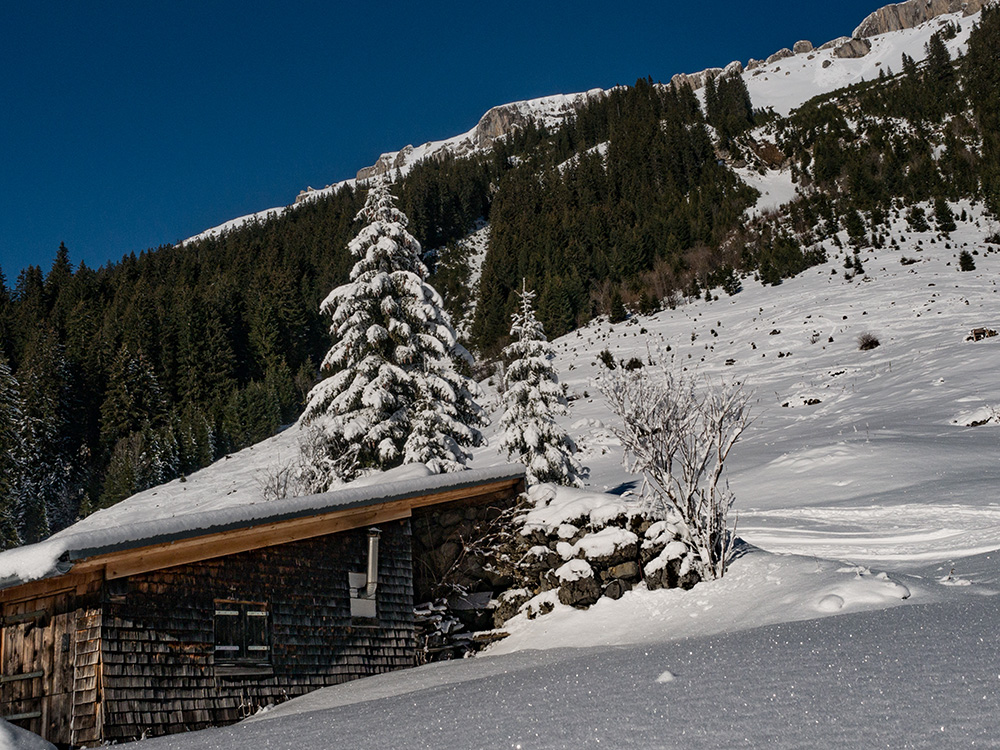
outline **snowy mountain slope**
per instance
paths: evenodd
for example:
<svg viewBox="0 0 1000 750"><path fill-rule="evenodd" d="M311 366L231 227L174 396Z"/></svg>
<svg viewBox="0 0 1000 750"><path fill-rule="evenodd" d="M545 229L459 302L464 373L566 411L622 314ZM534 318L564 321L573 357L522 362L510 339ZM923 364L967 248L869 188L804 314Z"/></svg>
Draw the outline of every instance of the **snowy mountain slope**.
<svg viewBox="0 0 1000 750"><path fill-rule="evenodd" d="M811 50L742 72L755 108L771 108L784 115L814 96L878 77L880 70L901 70L901 54L906 54L918 61L925 57L925 46L931 35L948 23L956 23L961 31L946 44L954 56L965 49L970 31L981 13L965 16L960 12L938 16L917 26L870 37L871 51L859 58L841 58L836 55L837 45ZM339 181L320 189L306 188L291 205L271 208L233 219L182 241L183 245L237 228L247 223L279 215L305 201L314 200L377 174L399 171L404 175L419 161L446 153L461 156L488 149L496 138L529 120L551 128L571 118L578 107L590 98L604 96L604 89L593 89L586 92L552 96L500 105L485 113L475 128L463 134L383 154L373 166L361 169L354 178ZM681 77L701 86L704 80L704 72Z"/></svg>
<svg viewBox="0 0 1000 750"><path fill-rule="evenodd" d="M338 181L321 189L308 188L300 192L293 205L268 209L231 220L202 232L179 243L183 245L217 235L253 221L277 216L303 202L311 201L332 194L346 186L353 186L375 175L385 173L406 175L414 165L425 159L439 158L445 155L466 156L480 150L488 150L495 139L530 121L552 129L572 117L578 108L591 98L605 95L603 89L593 89L587 92L555 95L501 105L488 111L470 131L443 140L428 142L416 147L409 145L398 151L383 153L374 165L360 170L355 178Z"/></svg>
<svg viewBox="0 0 1000 750"><path fill-rule="evenodd" d="M745 71L743 75L754 106L760 108L772 108L780 114L786 115L812 97L867 80L874 80L882 70L887 74L901 71L901 58L904 53L918 61L926 57L925 47L931 36L946 24L953 23L959 25L958 35L946 43L953 57L965 50L970 32L981 14L977 13L966 17L959 13L939 16L916 27L870 37L871 51L858 58L843 58L836 55L837 47L811 50Z"/></svg>
<svg viewBox="0 0 1000 750"><path fill-rule="evenodd" d="M995 549L1000 536L1000 500L989 490L1000 477L994 457L999 436L993 424L966 428L979 412L1000 404L1000 385L992 375L1000 361L999 338L965 341L972 328L998 326L997 248L981 241L996 229L972 207L964 206L974 218L945 241L930 232L914 235L897 219L891 232L901 246L862 253L866 275L847 282L844 277L844 252L828 246L830 261L772 289L747 279L742 293L710 302L699 300L648 318L637 318L613 328L602 321L556 342L563 379L580 398L572 405L579 435L594 477L610 477L607 486L615 487L619 449L605 427L610 418L596 394L597 354L605 347L619 361L665 354L672 364L708 379L738 378L756 391L756 421L734 453L730 481L739 501L741 535L753 543L776 544L770 529L780 525L782 540L776 549L813 554L819 544L828 558L906 561ZM960 247L978 252L975 272L959 273L956 257ZM869 352L858 351L857 336L872 331L883 345ZM954 534L926 531L941 523ZM874 523L878 530L851 537ZM919 506L921 512L899 513ZM903 266L902 258L918 260Z"/></svg>

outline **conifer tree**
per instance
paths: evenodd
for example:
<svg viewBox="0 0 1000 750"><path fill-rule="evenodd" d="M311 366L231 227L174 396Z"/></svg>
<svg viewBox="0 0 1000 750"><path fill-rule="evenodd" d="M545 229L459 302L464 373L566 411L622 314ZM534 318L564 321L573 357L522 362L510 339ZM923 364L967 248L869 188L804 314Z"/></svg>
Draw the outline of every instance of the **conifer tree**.
<svg viewBox="0 0 1000 750"><path fill-rule="evenodd" d="M526 466L528 483L553 482L570 486L580 486L586 471L573 455L577 449L574 442L556 422L555 415L568 413L564 386L560 385L552 363L553 351L546 338L542 324L536 319L532 303L535 296L523 280L519 306L513 315L510 333L513 340L502 352L507 363L503 400L505 411L500 423L502 435L500 449Z"/></svg>
<svg viewBox="0 0 1000 750"><path fill-rule="evenodd" d="M728 146L734 138L753 126L753 108L747 88L742 76L734 74L724 74L717 77L709 77L705 87L706 113L709 123L715 128L723 145Z"/></svg>
<svg viewBox="0 0 1000 750"><path fill-rule="evenodd" d="M927 56L925 66L924 82L926 90L927 102L929 110L928 115L936 120L941 118L949 109L951 104L956 98L956 73L942 35L940 31L932 35L927 45Z"/></svg>
<svg viewBox="0 0 1000 750"><path fill-rule="evenodd" d="M962 250L959 255L959 265L960 271L966 272L975 270L976 267L974 259L971 253L967 250Z"/></svg>
<svg viewBox="0 0 1000 750"><path fill-rule="evenodd" d="M17 545L20 541L15 522L14 491L16 486L19 467L17 460L18 428L21 416L19 395L16 381L2 355L0 353L0 550Z"/></svg>
<svg viewBox="0 0 1000 750"><path fill-rule="evenodd" d="M112 453L104 483L99 507L108 507L131 495L170 480L179 474L179 448L172 430L169 426L155 430L147 422L141 430L132 432L118 441Z"/></svg>
<svg viewBox="0 0 1000 750"><path fill-rule="evenodd" d="M947 234L957 229L954 215L946 199L942 196L938 196L935 200L934 209L935 220L938 231Z"/></svg>
<svg viewBox="0 0 1000 750"><path fill-rule="evenodd" d="M111 451L120 439L140 430L147 424L158 424L164 413L166 404L158 381L143 352L133 353L127 345L123 345L119 351L111 370L105 398L101 408L101 441L107 451Z"/></svg>
<svg viewBox="0 0 1000 750"><path fill-rule="evenodd" d="M910 229L915 232L922 232L929 231L930 227L927 221L925 212L923 208L919 206L912 206L908 211L906 215L907 224Z"/></svg>
<svg viewBox="0 0 1000 750"><path fill-rule="evenodd" d="M80 503L74 480L73 449L68 440L68 415L70 411L66 362L54 331L47 329L35 334L18 377L22 402L16 451L20 468L14 493L14 511L18 532L24 543L33 543L66 526L75 518Z"/></svg>
<svg viewBox="0 0 1000 750"><path fill-rule="evenodd" d="M472 359L459 343L437 292L427 282L419 242L406 230L408 219L397 207L385 181L372 185L365 204L357 216L365 225L347 247L356 260L347 284L336 287L321 304L322 311L331 316L331 332L334 342L322 364L327 377L311 390L301 421L312 431L304 444L304 485L313 491L325 491L336 479L349 480L368 470L384 470L409 461L426 462L439 471L460 468L468 458L467 447L481 444L481 409L471 395L475 384L457 371L457 361Z"/></svg>
<svg viewBox="0 0 1000 750"><path fill-rule="evenodd" d="M179 470L181 474L187 474L207 465L214 459L216 447L214 431L204 413L192 406L188 406L181 413L178 424L174 432L177 436L178 448Z"/></svg>

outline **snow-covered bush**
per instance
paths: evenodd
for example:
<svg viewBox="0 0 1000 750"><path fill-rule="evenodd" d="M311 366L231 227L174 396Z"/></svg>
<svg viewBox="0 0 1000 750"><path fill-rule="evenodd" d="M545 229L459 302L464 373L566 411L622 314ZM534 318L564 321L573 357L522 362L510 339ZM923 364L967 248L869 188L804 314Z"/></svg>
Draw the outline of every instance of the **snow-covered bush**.
<svg viewBox="0 0 1000 750"><path fill-rule="evenodd" d="M511 335L513 340L502 352L507 364L502 395L504 410L500 425L501 431L500 450L525 465L527 481L531 484L550 482L571 486L580 486L586 471L574 457L576 446L565 430L558 425L554 416L567 413L565 387L560 385L552 360L555 354L546 338L542 324L536 318L532 304L534 293L523 286L520 296L520 305L512 317Z"/></svg>
<svg viewBox="0 0 1000 750"><path fill-rule="evenodd" d="M324 491L338 479L349 480L368 470L382 470L410 462L426 463L439 472L462 467L468 457L467 447L481 444L481 409L474 399L475 384L457 371L457 360L472 360L460 344L437 292L425 281L427 270L420 258L420 244L406 229L408 218L396 208L386 182L375 182L358 217L365 225L347 247L356 260L348 283L334 289L320 306L330 316L333 345L321 365L326 378L313 388L301 420L314 433L305 440L304 484L312 491Z"/></svg>
<svg viewBox="0 0 1000 750"><path fill-rule="evenodd" d="M651 367L638 372L616 371L602 381L601 388L612 409L622 421L622 427L614 429L624 448L626 465L632 471L645 474L644 491L653 511L679 524L683 539L696 551L695 569L702 579L723 577L732 552L734 537L727 528L727 519L734 497L723 477L726 459L749 422L749 392L739 384L705 384L699 389L693 377L676 374L666 369L658 375L653 374Z"/></svg>

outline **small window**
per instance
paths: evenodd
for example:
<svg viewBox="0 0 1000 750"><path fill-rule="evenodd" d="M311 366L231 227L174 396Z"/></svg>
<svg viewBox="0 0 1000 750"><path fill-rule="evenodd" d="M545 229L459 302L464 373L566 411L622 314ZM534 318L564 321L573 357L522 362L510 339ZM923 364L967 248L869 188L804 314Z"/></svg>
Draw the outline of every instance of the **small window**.
<svg viewBox="0 0 1000 750"><path fill-rule="evenodd" d="M215 662L221 664L267 664L271 662L269 615L266 603L222 600L216 600L214 621L215 625Z"/></svg>

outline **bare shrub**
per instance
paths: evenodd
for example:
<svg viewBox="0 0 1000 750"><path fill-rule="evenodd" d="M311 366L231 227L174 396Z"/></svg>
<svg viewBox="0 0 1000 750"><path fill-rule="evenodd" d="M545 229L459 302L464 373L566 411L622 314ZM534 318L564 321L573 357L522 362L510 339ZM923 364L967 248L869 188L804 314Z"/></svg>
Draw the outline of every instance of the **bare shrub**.
<svg viewBox="0 0 1000 750"><path fill-rule="evenodd" d="M601 390L624 426L614 430L625 450L625 465L631 471L641 471L645 474L644 492L653 510L680 523L688 541L700 559L698 566L702 579L722 578L731 558L735 536L727 529L727 518L735 497L722 478L726 459L750 421L750 393L739 383L706 383L699 390L693 378L664 370L658 375L649 375L650 367L642 371L616 371L602 381Z"/></svg>
<svg viewBox="0 0 1000 750"><path fill-rule="evenodd" d="M871 350L880 346L880 342L876 335L870 332L864 332L858 336L857 341L860 351L866 351Z"/></svg>
<svg viewBox="0 0 1000 750"><path fill-rule="evenodd" d="M282 465L273 465L256 474L255 479L262 492L263 500L269 501L291 497L295 497L301 494L301 486L300 477L301 467L297 462L289 461Z"/></svg>

